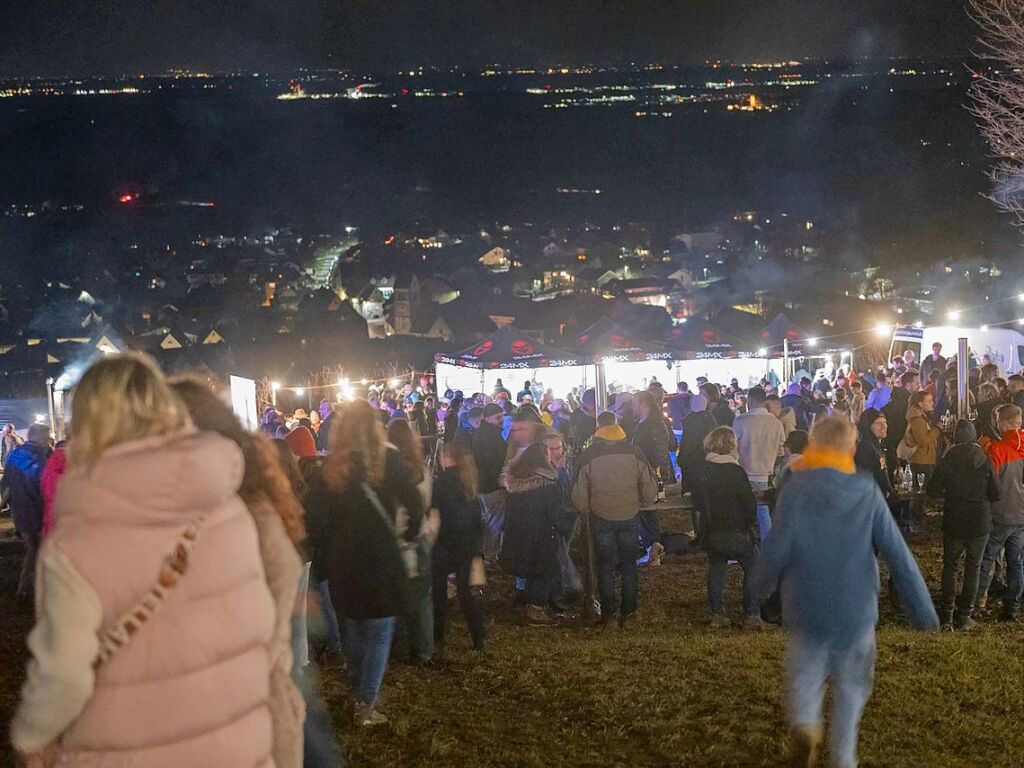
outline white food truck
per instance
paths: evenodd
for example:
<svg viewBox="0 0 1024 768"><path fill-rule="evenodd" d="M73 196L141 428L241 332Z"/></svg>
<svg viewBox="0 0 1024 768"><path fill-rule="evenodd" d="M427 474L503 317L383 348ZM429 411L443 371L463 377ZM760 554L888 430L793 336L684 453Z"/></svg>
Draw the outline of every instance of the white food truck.
<svg viewBox="0 0 1024 768"><path fill-rule="evenodd" d="M896 326L890 348L889 359L901 355L908 349L914 351L918 362L931 353L933 343L941 343L943 356L947 358L956 354L959 337L967 337L972 360L971 365L977 365L985 355L997 366L1002 374L1007 375L1021 372L1024 368L1024 335L1013 329L981 327L977 328L950 326Z"/></svg>

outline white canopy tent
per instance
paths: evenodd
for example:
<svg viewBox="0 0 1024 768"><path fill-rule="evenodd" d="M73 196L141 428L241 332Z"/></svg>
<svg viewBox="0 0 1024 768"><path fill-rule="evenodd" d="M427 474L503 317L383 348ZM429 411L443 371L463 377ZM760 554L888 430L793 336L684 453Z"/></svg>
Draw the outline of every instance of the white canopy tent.
<svg viewBox="0 0 1024 768"><path fill-rule="evenodd" d="M543 389L552 389L556 397L563 397L575 387L579 387L579 392L594 384L593 366L580 365L553 367L530 367L495 369L475 369L444 362L436 362L435 367L437 391L442 393L448 389L461 391L467 396L479 391L489 395L495 390L499 378L504 387L514 394L521 389L524 381L529 380L535 382Z"/></svg>

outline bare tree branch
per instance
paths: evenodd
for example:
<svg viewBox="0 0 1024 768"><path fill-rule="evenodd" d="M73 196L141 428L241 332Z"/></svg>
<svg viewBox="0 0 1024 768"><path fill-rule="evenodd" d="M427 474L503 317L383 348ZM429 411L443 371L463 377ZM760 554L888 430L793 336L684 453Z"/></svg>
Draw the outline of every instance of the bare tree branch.
<svg viewBox="0 0 1024 768"><path fill-rule="evenodd" d="M998 207L1014 216L1017 225L1024 229L1024 0L969 0L969 13L981 30L979 41L982 47L979 57L991 63L987 73L976 73L972 92L973 104L970 111L976 118L982 133L988 142L995 165L990 175L994 189L989 197Z"/></svg>

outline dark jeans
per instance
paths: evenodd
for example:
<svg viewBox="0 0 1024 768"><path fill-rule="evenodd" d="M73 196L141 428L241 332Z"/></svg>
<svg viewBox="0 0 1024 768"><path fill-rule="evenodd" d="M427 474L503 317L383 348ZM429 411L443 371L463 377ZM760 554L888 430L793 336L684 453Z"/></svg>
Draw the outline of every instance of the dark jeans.
<svg viewBox="0 0 1024 768"><path fill-rule="evenodd" d="M37 556L41 541L41 534L37 532L28 533L19 531L19 536L24 544L25 550L17 590L18 597L32 598L34 594L34 587Z"/></svg>
<svg viewBox="0 0 1024 768"><path fill-rule="evenodd" d="M712 615L725 615L724 593L727 565L730 560L735 560L743 570L743 592L744 614L749 617L760 617L760 609L754 577L757 555L756 550L749 554L738 558L730 558L710 553L708 557L707 587L709 610Z"/></svg>
<svg viewBox="0 0 1024 768"><path fill-rule="evenodd" d="M404 610L402 620L406 643L409 653L409 659L412 663L423 664L430 662L434 652L433 607L431 593L430 559L420 557L420 575L405 580Z"/></svg>
<svg viewBox="0 0 1024 768"><path fill-rule="evenodd" d="M455 573L458 598L469 627L474 648L481 651L486 643L486 619L482 597L473 594L470 582L472 558L453 560L446 558L435 558L433 565L433 589L434 635L435 644L439 647L444 644L449 628L449 604L447 592L447 580L450 573Z"/></svg>
<svg viewBox="0 0 1024 768"><path fill-rule="evenodd" d="M526 597L529 604L536 606L547 606L550 601L556 597L560 591L560 579L552 575L540 574L531 574L526 577Z"/></svg>
<svg viewBox="0 0 1024 768"><path fill-rule="evenodd" d="M1005 551L1006 569L1006 588L1003 594L1003 614L1007 616L1016 616L1019 610L1022 588L1024 588L1024 526L1018 525L994 524L986 544L978 586L977 597L978 603L987 592L991 581L993 565L1001 550Z"/></svg>
<svg viewBox="0 0 1024 768"><path fill-rule="evenodd" d="M988 535L969 539L962 539L945 535L943 541L942 608L945 615L951 614L955 605L958 616L965 617L972 613L978 592L978 585L983 554L988 540ZM957 570L961 555L965 555L963 587L958 597L956 592Z"/></svg>
<svg viewBox="0 0 1024 768"><path fill-rule="evenodd" d="M645 549L650 549L654 542L660 541L662 532L657 511L650 510L639 512L639 537L640 545Z"/></svg>
<svg viewBox="0 0 1024 768"><path fill-rule="evenodd" d="M598 571L597 576L602 618L607 619L615 615L617 603L615 597L614 576L616 565L620 565L622 582L621 593L621 616L629 616L637 611L638 573L636 562L640 524L639 515L624 521L611 521L593 516L591 521Z"/></svg>

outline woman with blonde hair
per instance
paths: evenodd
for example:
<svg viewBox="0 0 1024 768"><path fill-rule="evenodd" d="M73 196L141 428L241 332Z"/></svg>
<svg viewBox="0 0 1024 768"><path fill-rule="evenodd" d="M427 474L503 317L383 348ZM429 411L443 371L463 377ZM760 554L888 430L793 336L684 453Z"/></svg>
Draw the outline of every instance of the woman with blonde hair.
<svg viewBox="0 0 1024 768"><path fill-rule="evenodd" d="M339 617L345 620L344 636L350 685L356 700L356 722L361 725L377 725L388 721L376 708L391 646L397 617L402 611L406 579L415 573L415 559L405 557L407 545L417 539L424 507L411 468L398 451L387 443L379 413L365 400L347 403L337 414L338 421L331 433L331 451L325 460L322 471L306 499L307 526L315 570L327 578L332 601ZM404 535L397 531L399 507L406 509L408 521Z"/></svg>
<svg viewBox="0 0 1024 768"><path fill-rule="evenodd" d="M305 709L302 696L292 679L293 653L291 642L292 621L303 568L296 546L305 538L302 508L269 440L246 433L234 413L206 384L194 379L182 379L172 382L172 389L184 402L196 427L201 430L219 434L234 443L243 452L244 472L239 494L248 507L257 527L266 581L276 604L276 624L271 649L270 707L274 728L274 768L301 768L303 761L303 722Z"/></svg>
<svg viewBox="0 0 1024 768"><path fill-rule="evenodd" d="M699 513L698 539L708 556L707 593L712 628L727 627L729 622L725 612L724 590L727 565L731 561L738 562L744 573L743 588L744 628L757 630L763 626L754 579L757 551L753 530L757 520L757 503L746 473L739 463L737 437L732 428L722 426L710 432L704 441L706 455L704 464L699 468L693 498Z"/></svg>
<svg viewBox="0 0 1024 768"><path fill-rule="evenodd" d="M195 430L187 410L150 359L139 355L118 355L99 360L82 377L71 404L74 435L68 450L69 465L56 493L55 514L61 523L43 546L39 570L41 586L36 626L27 640L33 657L11 731L13 745L29 765L144 765L155 768L189 765L273 765L273 728L270 707L271 648L275 631L274 601L264 576L256 526L238 492L245 470L242 451L226 437Z"/></svg>

